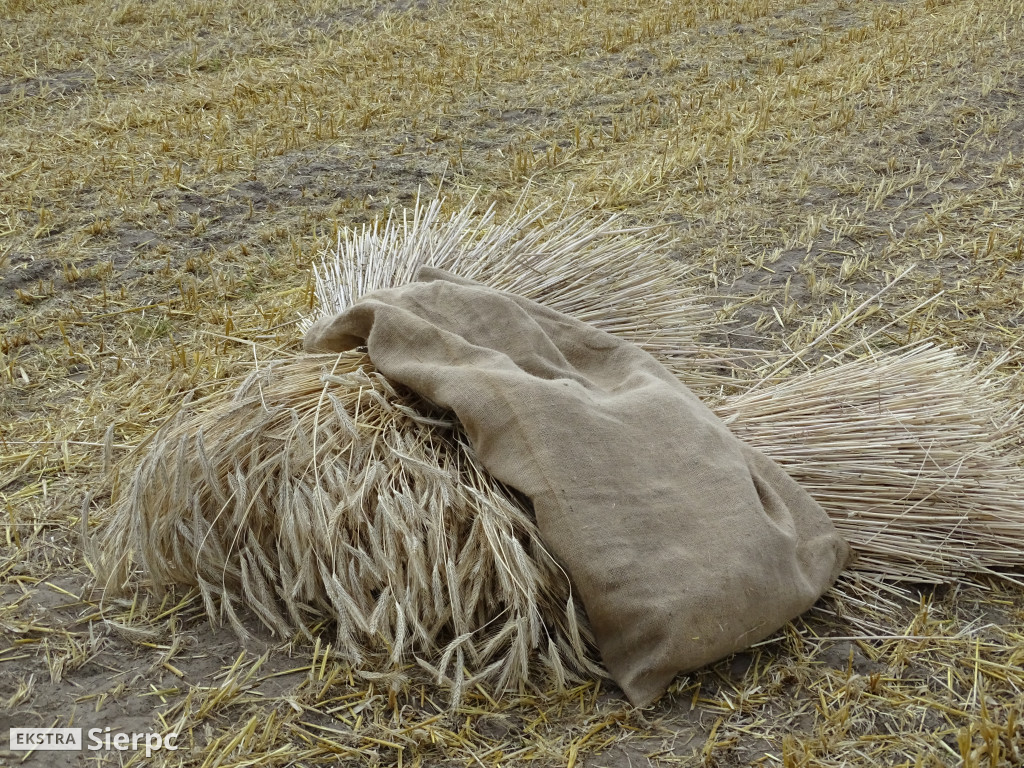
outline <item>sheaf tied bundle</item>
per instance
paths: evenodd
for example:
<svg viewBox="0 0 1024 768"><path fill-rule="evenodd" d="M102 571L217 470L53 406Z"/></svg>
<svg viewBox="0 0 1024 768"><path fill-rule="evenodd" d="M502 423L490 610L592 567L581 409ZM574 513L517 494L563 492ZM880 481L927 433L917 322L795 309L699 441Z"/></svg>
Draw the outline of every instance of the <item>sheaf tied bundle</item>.
<svg viewBox="0 0 1024 768"><path fill-rule="evenodd" d="M197 585L212 617L224 617L244 634L238 608L247 608L277 634L334 632L333 648L366 679L400 680L413 663L423 667L458 700L467 685L482 683L499 691L604 674L586 618L566 574L542 543L529 501L485 473L454 416L381 377L364 352L302 356L264 364L237 389L201 409L187 408L154 436L112 502L112 516L91 544L99 585L113 592L141 581L156 589ZM687 269L664 255L663 239L585 215L536 210L501 224L465 209L443 219L437 200L382 226L344 234L317 274L318 317L342 312L370 290L406 284L421 266L436 267L536 301L639 345L699 394L738 436L776 461L819 502L856 552L854 567L862 580L941 582L1023 565L1024 482L1016 390L991 369L977 370L950 351L927 346L817 369L772 383L733 378L731 395L716 389L731 353L699 343L709 320Z"/></svg>

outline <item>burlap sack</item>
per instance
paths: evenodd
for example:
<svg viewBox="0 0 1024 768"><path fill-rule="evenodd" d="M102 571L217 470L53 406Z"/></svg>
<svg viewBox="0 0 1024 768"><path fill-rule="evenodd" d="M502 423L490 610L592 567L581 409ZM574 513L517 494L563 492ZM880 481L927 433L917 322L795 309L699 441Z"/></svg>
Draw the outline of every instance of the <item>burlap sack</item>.
<svg viewBox="0 0 1024 768"><path fill-rule="evenodd" d="M533 302L426 268L412 284L371 294L340 315L316 322L303 342L308 351L339 351L366 344L371 360L386 377L455 412L489 473L531 498L545 545L565 568L584 605L606 667L634 705L645 705L660 696L676 674L695 669L762 639L811 606L832 583L847 560L848 548L822 509L773 461L740 441L698 398L646 352L631 344Z"/></svg>

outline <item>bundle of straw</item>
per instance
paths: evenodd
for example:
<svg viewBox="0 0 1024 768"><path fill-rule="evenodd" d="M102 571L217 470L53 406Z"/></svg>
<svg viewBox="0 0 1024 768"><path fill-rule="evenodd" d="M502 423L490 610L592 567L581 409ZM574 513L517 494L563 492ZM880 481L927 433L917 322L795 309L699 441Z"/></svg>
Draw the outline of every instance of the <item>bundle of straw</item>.
<svg viewBox="0 0 1024 768"><path fill-rule="evenodd" d="M407 284L421 266L432 266L534 300L641 346L698 391L711 392L723 382L713 371L716 365L729 362L722 352L699 342L700 335L711 328L711 313L700 299L694 270L667 256L667 237L648 228L620 226L618 215L601 220L582 210L557 210L548 205L515 214L503 222L496 222L493 208L475 216L472 203L444 218L440 199L393 214L382 228L368 227L340 234L337 245L314 270L317 308L299 324L303 331L317 318L341 313L369 291Z"/></svg>
<svg viewBox="0 0 1024 768"><path fill-rule="evenodd" d="M559 684L601 671L592 661L590 631L574 605L567 579L542 545L527 504L487 475L475 459L456 422L410 393L397 390L374 370L364 353L306 357L272 363L250 375L230 400L166 426L138 466L103 544L107 553L130 552L155 588L179 584L198 585L210 616L224 616L243 637L248 634L233 606L241 602L277 634L311 633L328 618L334 620L337 654L370 677L398 673L413 657L450 688L456 701L465 686L484 680L502 690L529 677L535 659ZM126 583L130 560L109 558L103 585L109 588Z"/></svg>
<svg viewBox="0 0 1024 768"><path fill-rule="evenodd" d="M211 617L223 617L245 635L236 607L245 606L276 634L312 633L329 618L334 622L337 652L366 677L396 677L412 659L428 669L458 699L465 686L483 681L501 692L544 674L558 685L603 673L566 575L545 551L528 502L484 473L454 417L390 385L363 354L304 356L263 365L236 390L201 411L187 408L153 437L126 487L115 495L114 517L94 541L93 556L100 586L112 593L126 588L139 573L157 590L174 585L198 586ZM657 253L664 240L585 215L537 209L496 225L492 210L476 219L467 208L444 220L437 200L383 226L345 233L316 275L319 314L339 312L370 290L406 282L420 265L429 264L534 298L643 345L673 367L691 372L691 384L708 387L716 377L684 359L710 353L695 340L709 318L684 267Z"/></svg>
<svg viewBox="0 0 1024 768"><path fill-rule="evenodd" d="M820 503L858 555L853 568L865 577L893 582L946 583L974 574L993 574L1024 566L1024 451L1021 444L1020 416L1024 409L1012 380L996 373L1003 359L976 370L953 351L927 344L896 352L871 356L833 367L820 367L769 386L725 398L715 409L737 435L775 459Z"/></svg>
<svg viewBox="0 0 1024 768"><path fill-rule="evenodd" d="M157 589L180 584L199 586L211 616L224 616L244 634L236 609L245 605L276 633L316 632L326 618L333 620L337 648L364 677L399 675L415 659L458 699L467 685L484 682L500 692L546 675L560 685L581 676L603 674L567 577L542 546L528 501L489 477L479 466L458 422L412 394L392 387L359 352L337 356L304 356L265 365L208 411L186 411L156 435L128 483L113 499L114 515L97 540L93 558L101 587L117 591L141 576ZM739 435L777 460L822 504L859 554L855 566L869 578L934 582L1024 565L1019 539L1024 527L1022 451L1011 390L988 369L975 371L954 353L929 346L826 368L716 399L712 405ZM575 213L534 210L497 225L490 211L476 218L467 207L444 220L437 200L379 228L346 233L316 275L320 315L341 311L372 289L402 284L423 264L436 266L548 304L645 347L698 392L712 393L720 378L711 370L729 356L698 342L709 315L696 298L693 275L663 254L664 240Z"/></svg>

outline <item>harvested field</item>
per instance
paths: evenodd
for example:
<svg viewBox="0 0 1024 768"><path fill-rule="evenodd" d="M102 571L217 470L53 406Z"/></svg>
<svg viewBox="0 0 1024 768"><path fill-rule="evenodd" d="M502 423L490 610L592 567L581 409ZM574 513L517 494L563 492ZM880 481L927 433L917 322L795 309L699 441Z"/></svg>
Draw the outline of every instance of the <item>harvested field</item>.
<svg viewBox="0 0 1024 768"><path fill-rule="evenodd" d="M0 740L8 727L72 726L180 734L176 752L8 752L0 750L0 765L312 766L337 765L663 766L1020 765L1024 757L1024 573L872 592L872 603L834 596L763 644L678 681L658 705L635 711L609 683L590 682L561 693L531 689L496 701L485 688L468 691L454 714L421 678L356 680L322 640L272 637L252 620L250 641L208 623L198 594L138 595L100 609L80 547L80 531L105 519L109 469L139 446L182 404L238 385L257 362L296 351L313 293L310 265L340 232L440 192L454 211L473 198L500 211L561 201L662 231L717 317L702 341L730 350L737 379L798 377L806 368L927 341L958 350L1000 381L994 391L1016 393L1024 290L1024 4L991 0L665 2L631 8L607 0L502 2L205 3L0 0L0 516Z"/></svg>

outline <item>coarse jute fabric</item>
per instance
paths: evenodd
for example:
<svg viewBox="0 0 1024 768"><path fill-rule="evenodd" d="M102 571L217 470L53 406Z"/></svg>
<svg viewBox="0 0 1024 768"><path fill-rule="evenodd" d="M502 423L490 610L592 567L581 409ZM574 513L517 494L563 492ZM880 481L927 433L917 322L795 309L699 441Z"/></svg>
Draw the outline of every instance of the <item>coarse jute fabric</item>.
<svg viewBox="0 0 1024 768"><path fill-rule="evenodd" d="M701 401L645 350L535 302L426 267L406 286L374 292L337 316L317 320L305 336L307 351L340 352L363 345L383 376L456 413L486 471L531 499L542 539L566 570L584 605L605 665L633 703L642 706L658 697L676 674L695 669L763 639L808 608L830 587L848 560L849 548L819 505L771 459L740 441Z"/></svg>

